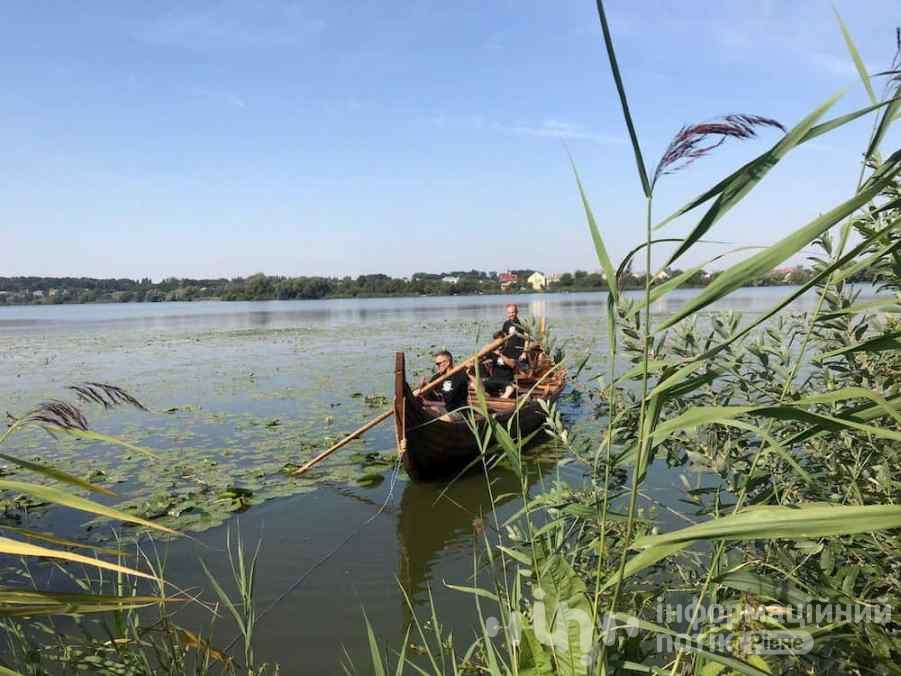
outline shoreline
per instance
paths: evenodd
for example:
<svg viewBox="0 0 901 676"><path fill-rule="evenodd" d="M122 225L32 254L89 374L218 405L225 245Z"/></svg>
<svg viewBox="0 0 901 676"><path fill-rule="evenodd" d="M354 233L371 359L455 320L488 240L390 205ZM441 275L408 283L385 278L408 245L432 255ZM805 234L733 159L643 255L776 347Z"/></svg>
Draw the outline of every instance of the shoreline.
<svg viewBox="0 0 901 676"><path fill-rule="evenodd" d="M558 289L503 291L498 293L414 294L366 294L346 295L342 294L328 295L317 298L244 298L224 299L217 296L167 300L135 301L100 300L84 302L75 301L65 302L0 303L0 309L10 307L23 307L101 305L150 305L166 303L174 303L185 304L207 302L233 303L242 302L276 302L321 301L356 299L413 298L447 298L492 296L511 297L538 295L555 295L601 293L609 293L609 288L589 288L571 289ZM761 288L794 287L801 286L796 283L783 283L779 284L767 284L747 285L739 288ZM676 287L680 289L704 289L707 285L691 285L687 284ZM622 288L623 292L635 291L642 292L643 288ZM851 282L851 284L866 284L869 282Z"/></svg>

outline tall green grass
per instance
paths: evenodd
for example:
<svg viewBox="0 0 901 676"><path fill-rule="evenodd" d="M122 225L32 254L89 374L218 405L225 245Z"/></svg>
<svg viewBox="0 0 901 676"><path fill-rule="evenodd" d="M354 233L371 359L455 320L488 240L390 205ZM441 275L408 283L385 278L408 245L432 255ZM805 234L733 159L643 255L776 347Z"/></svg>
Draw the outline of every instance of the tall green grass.
<svg viewBox="0 0 901 676"><path fill-rule="evenodd" d="M901 509L894 470L901 462L901 370L898 280L901 268L901 152L883 148L901 100L897 81L879 101L847 28L839 17L839 29L864 83L870 104L851 113L828 118L840 95L830 96L776 139L768 149L661 221L654 215L654 196L668 173L702 157L724 141L771 133L776 121L746 114L683 127L652 174L646 165L603 3L597 0L601 32L645 201L645 239L616 267L604 241L604 217L594 210L573 159L576 186L600 266L610 285L606 316L608 341L607 372L597 391L606 423L601 438L581 440L563 429L555 409L548 410L548 430L582 464L587 478L582 486L556 482L532 499L523 480L522 508L505 523L496 523L499 542L481 542L472 581L456 587L473 595L475 623L482 633L453 667L400 655L395 668L418 673L457 673L460 663L489 674L602 674L628 672L683 674L753 674L834 671L881 673L897 671L901 647L890 626L844 621L805 627L788 619L773 627L748 612L758 603L774 608L797 602L846 603L860 609L899 604ZM856 185L832 204L819 205L822 215L729 265L715 281L667 317L654 317L651 305L679 287L683 277L654 285L654 262L666 246L662 270L689 253L798 146L869 115L873 120ZM791 257L815 249L813 278L755 317L712 312L711 306L766 275ZM682 477L684 510L664 507L685 526L660 533L658 509L642 489L654 463L700 470ZM760 655L741 640L759 630L810 631L813 648L805 654ZM655 615L657 599L674 602L691 597L731 607L728 625L701 615L697 606L679 624ZM522 476L526 471L514 418L506 428L492 421L479 442L498 445L504 462ZM644 259L646 285L640 301L623 296L616 278L636 254ZM883 295L865 303L846 280L864 267L875 269ZM792 314L790 304L807 291L818 294L813 312ZM658 235L657 231L694 216L686 235ZM728 631L736 638L728 646L711 648L707 640ZM654 650L657 636L681 640L669 653ZM575 609L591 620L588 629L565 619ZM504 629L486 622L486 604Z"/></svg>

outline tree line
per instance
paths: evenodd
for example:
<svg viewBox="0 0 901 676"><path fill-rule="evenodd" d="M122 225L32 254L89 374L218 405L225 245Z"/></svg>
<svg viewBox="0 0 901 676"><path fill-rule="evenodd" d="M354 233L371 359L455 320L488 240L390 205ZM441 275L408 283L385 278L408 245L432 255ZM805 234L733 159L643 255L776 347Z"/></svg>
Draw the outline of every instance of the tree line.
<svg viewBox="0 0 901 676"><path fill-rule="evenodd" d="M150 279L63 277L0 277L0 305L21 304L60 304L110 302L146 302L212 300L234 301L247 300L276 300L429 295L433 296L528 292L533 290L525 281L534 270L522 269L510 271L517 276L517 281L502 284L499 273L475 270L434 273L416 272L408 278L397 278L382 274L337 277L307 276L290 277L255 274L248 277L197 279L171 277L155 283ZM552 292L581 291L603 291L609 287L602 273L576 270L551 277L545 290ZM801 284L810 278L810 269L799 267L774 271L760 285ZM703 287L718 275L699 270L688 276L682 287ZM621 288L644 288L644 275L626 271L621 280ZM682 270L670 270L653 281L658 282L682 274ZM853 281L869 281L865 270Z"/></svg>

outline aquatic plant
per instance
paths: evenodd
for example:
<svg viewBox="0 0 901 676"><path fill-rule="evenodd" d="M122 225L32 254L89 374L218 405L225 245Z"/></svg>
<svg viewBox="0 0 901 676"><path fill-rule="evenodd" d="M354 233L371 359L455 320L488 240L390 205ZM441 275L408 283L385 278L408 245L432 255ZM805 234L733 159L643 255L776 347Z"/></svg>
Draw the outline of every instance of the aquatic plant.
<svg viewBox="0 0 901 676"><path fill-rule="evenodd" d="M822 121L839 96L832 96L788 130L771 118L740 115L681 128L650 176L646 168L602 1L597 1L601 30L646 202L645 238L616 268L578 173L575 179L599 262L607 280L618 280L636 254L644 254L644 297L628 300L617 283L611 283L606 316L609 351L605 378L596 384L605 433L587 443L564 430L556 410L549 410L549 431L584 466L584 485L556 482L532 500L523 484L522 509L505 523L495 523L500 540L474 545L479 564L463 590L473 595L480 635L451 669L433 665L434 673L458 673L464 664L489 674L598 674L627 671L676 674L875 672L895 669L901 650L890 622L852 620L898 605L901 510L891 469L901 461L901 361L897 294L863 302L848 281L863 269L876 270L879 290L896 291L901 250L901 151L879 152L901 104L895 85L879 101L848 31L839 17L840 28L870 98L870 106ZM669 317L653 318L651 304L683 285L695 269L654 285L652 252L671 245L663 270L685 255L796 147L866 115L875 117L856 188L849 196L790 234L734 263ZM653 198L662 177L707 155L727 139L750 139L761 126L785 132L770 148L661 221L653 220ZM707 310L741 286L763 279L774 267L812 246L818 249L812 276L766 311L750 318ZM695 469L683 479L684 513L668 507L668 519L660 519L660 507L643 496L649 468L654 464ZM511 430L491 424L482 441L497 441L510 468L524 472L514 420ZM684 236L660 238L654 232L704 206L706 210ZM754 641L766 636L806 640L802 648L763 655ZM814 311L803 315L789 314L791 303L808 291L818 294ZM677 618L660 611L676 604L683 606ZM838 621L828 621L835 605L841 605Z"/></svg>

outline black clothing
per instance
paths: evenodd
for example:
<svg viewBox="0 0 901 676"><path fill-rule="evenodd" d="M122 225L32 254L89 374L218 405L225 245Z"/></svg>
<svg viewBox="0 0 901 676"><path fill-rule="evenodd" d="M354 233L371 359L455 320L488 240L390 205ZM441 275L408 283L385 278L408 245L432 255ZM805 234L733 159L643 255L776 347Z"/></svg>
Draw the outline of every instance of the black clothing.
<svg viewBox="0 0 901 676"><path fill-rule="evenodd" d="M489 377L483 380L483 385L487 392L491 394L502 393L509 385L513 384L514 378L514 369L509 366L505 363L499 357L495 357L491 374ZM507 357L515 359L509 346L513 339L510 339L502 350L502 354Z"/></svg>
<svg viewBox="0 0 901 676"><path fill-rule="evenodd" d="M525 329L517 318L516 320L506 320L502 326L501 331L506 335L512 336L506 342L502 350L506 356L515 359L519 359L525 347Z"/></svg>
<svg viewBox="0 0 901 676"><path fill-rule="evenodd" d="M443 401L447 411L451 412L468 405L469 380L465 371L461 371L446 379L436 388L429 393L434 399ZM437 374L431 378L431 382L442 376Z"/></svg>

